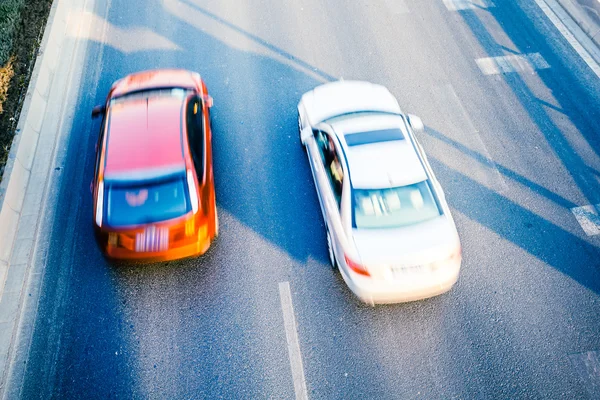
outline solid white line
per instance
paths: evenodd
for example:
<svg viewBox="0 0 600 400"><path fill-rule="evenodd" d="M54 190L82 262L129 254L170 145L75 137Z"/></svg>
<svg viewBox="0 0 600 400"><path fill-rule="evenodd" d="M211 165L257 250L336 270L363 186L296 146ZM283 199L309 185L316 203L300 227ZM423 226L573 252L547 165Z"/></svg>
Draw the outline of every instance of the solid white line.
<svg viewBox="0 0 600 400"><path fill-rule="evenodd" d="M573 214L586 234L589 236L592 236L600 234L600 217L599 213L600 209L600 204L596 205L589 205L578 207L572 208L571 210Z"/></svg>
<svg viewBox="0 0 600 400"><path fill-rule="evenodd" d="M558 30L596 75L600 78L600 66L581 43L582 42L591 43L592 48L596 47L582 30L555 0L534 0Z"/></svg>
<svg viewBox="0 0 600 400"><path fill-rule="evenodd" d="M444 3L448 10L453 11L483 8L487 8L494 7L494 3L490 0L443 0Z"/></svg>
<svg viewBox="0 0 600 400"><path fill-rule="evenodd" d="M529 54L512 55L493 57L489 57L477 59L476 62L482 72L486 75L489 75L516 72L533 72L537 69L545 69L551 67L539 53L531 53Z"/></svg>
<svg viewBox="0 0 600 400"><path fill-rule="evenodd" d="M288 350L296 399L300 399L307 400L308 398L302 360L299 343L298 336L289 282L279 282L279 290L285 329L288 346Z"/></svg>

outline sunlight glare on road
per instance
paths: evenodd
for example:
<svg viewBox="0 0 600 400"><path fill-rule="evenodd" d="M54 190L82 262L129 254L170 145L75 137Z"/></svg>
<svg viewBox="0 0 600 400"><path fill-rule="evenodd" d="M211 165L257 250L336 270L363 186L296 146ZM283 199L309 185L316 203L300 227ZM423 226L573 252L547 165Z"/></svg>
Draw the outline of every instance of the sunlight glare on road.
<svg viewBox="0 0 600 400"><path fill-rule="evenodd" d="M319 73L316 69L302 63L294 60L295 57L263 41L259 38L231 24L208 15L202 11L178 0L162 0L163 6L167 11L181 20L203 32L219 40L232 48L247 52L251 52L271 58L298 71L306 74L318 82L323 83L327 82L322 73Z"/></svg>
<svg viewBox="0 0 600 400"><path fill-rule="evenodd" d="M151 50L165 50L180 51L180 47L168 39L154 32L147 28L132 28L124 29L114 25L94 14L89 12L77 12L69 15L69 20L73 20L77 22L68 26L68 36L80 39L85 39L100 43L114 48L126 54Z"/></svg>

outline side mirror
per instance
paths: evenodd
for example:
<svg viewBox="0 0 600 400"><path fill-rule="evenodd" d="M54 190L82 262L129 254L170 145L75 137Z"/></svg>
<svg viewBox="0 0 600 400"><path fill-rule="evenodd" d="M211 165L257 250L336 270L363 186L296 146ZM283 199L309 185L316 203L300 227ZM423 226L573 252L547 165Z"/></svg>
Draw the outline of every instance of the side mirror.
<svg viewBox="0 0 600 400"><path fill-rule="evenodd" d="M422 121L418 116L410 114L407 114L407 119L410 126L411 126L414 131L424 131L424 125Z"/></svg>
<svg viewBox="0 0 600 400"><path fill-rule="evenodd" d="M207 107L209 108L213 107L214 103L213 98L211 96L207 95L205 96L204 97L204 101Z"/></svg>
<svg viewBox="0 0 600 400"><path fill-rule="evenodd" d="M106 111L106 107L104 106L95 106L92 110L92 118L96 118L101 115L105 115L104 114Z"/></svg>
<svg viewBox="0 0 600 400"><path fill-rule="evenodd" d="M312 130L310 126L307 126L303 128L300 133L300 139L302 144L304 145L308 139L309 138L313 135Z"/></svg>

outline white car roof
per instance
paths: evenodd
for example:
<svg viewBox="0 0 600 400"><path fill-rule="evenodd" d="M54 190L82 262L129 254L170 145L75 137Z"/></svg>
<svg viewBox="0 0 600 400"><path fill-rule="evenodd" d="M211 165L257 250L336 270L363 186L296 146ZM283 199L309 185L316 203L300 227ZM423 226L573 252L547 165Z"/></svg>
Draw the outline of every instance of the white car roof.
<svg viewBox="0 0 600 400"><path fill-rule="evenodd" d="M394 113L400 113L401 111L396 98L383 86L362 81L337 81L319 86L303 95L301 101L305 108L309 122L313 126L331 117L353 112L368 111L376 111Z"/></svg>
<svg viewBox="0 0 600 400"><path fill-rule="evenodd" d="M427 176L422 163L410 139L402 117L394 115L376 114L357 114L356 116L333 121L332 126L344 148L353 187L359 189L376 189L403 186L427 180ZM345 139L356 133L389 130L398 129L405 139L349 146Z"/></svg>

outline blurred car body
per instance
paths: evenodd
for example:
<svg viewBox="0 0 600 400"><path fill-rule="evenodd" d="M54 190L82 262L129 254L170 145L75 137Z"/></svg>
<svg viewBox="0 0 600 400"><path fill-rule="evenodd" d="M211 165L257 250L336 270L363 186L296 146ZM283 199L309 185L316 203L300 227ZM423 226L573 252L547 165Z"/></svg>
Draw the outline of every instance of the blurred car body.
<svg viewBox="0 0 600 400"><path fill-rule="evenodd" d="M457 281L462 259L460 240L443 192L413 131L424 129L421 121L417 116L403 114L394 96L383 86L357 81L340 81L319 86L303 95L298 105L300 139L307 153L326 226L329 256L331 264L338 267L343 278L351 290L362 300L371 304L411 301L434 296L448 291Z"/></svg>
<svg viewBox="0 0 600 400"><path fill-rule="evenodd" d="M96 147L96 166L92 185L94 226L98 244L107 257L116 259L157 261L175 259L203 254L218 234L218 225L212 161L211 131L209 113L212 101L199 74L183 70L153 70L132 74L114 83L107 97L105 105L93 108L92 117L102 116L102 123Z"/></svg>

